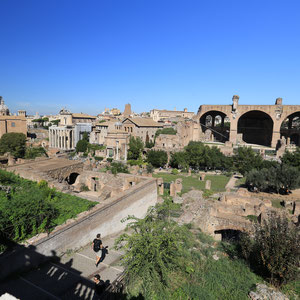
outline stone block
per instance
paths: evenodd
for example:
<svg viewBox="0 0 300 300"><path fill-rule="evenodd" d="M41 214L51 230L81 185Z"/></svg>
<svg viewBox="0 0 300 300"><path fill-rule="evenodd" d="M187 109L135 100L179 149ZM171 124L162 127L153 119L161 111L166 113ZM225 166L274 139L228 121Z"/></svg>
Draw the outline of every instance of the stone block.
<svg viewBox="0 0 300 300"><path fill-rule="evenodd" d="M211 180L206 180L205 185L205 189L210 190L211 188Z"/></svg>

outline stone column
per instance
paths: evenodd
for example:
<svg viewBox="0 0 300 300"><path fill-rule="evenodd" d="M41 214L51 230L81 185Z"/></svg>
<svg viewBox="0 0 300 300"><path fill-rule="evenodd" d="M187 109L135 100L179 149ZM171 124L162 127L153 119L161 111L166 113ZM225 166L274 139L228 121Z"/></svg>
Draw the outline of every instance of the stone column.
<svg viewBox="0 0 300 300"><path fill-rule="evenodd" d="M116 160L119 160L119 141L116 141Z"/></svg>
<svg viewBox="0 0 300 300"><path fill-rule="evenodd" d="M53 132L54 148L56 148L56 137L57 139L56 131L58 130L54 129Z"/></svg>
<svg viewBox="0 0 300 300"><path fill-rule="evenodd" d="M212 116L212 127L215 127L215 116Z"/></svg>
<svg viewBox="0 0 300 300"><path fill-rule="evenodd" d="M125 147L124 160L127 161L127 140L125 140Z"/></svg>
<svg viewBox="0 0 300 300"><path fill-rule="evenodd" d="M235 118L231 117L230 118L230 130L229 141L233 143L233 145L235 145L237 140L237 129L238 117L236 116Z"/></svg>

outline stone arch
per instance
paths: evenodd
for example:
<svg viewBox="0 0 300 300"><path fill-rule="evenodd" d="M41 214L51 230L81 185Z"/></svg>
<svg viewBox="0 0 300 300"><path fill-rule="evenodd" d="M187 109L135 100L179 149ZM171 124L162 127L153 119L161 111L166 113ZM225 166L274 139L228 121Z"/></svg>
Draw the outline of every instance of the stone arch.
<svg viewBox="0 0 300 300"><path fill-rule="evenodd" d="M211 110L201 115L200 119L199 120L201 127L202 132L208 134L209 133L214 141L224 142L229 140L230 124L230 120L225 113L215 110Z"/></svg>
<svg viewBox="0 0 300 300"><path fill-rule="evenodd" d="M242 233L242 231L238 229L235 229L228 228L224 229L216 230L214 232L215 235L220 235L219 238L219 240L226 241L237 241L239 240Z"/></svg>
<svg viewBox="0 0 300 300"><path fill-rule="evenodd" d="M262 111L258 110L252 110L247 112L240 116L238 120L237 129L237 133L241 135L241 139L246 143L255 144L266 146L271 146L273 129L274 123L270 115Z"/></svg>
<svg viewBox="0 0 300 300"><path fill-rule="evenodd" d="M295 144L296 146L300 146L300 111L291 114L287 116L281 124L280 131L280 133L281 137L285 137L287 141L287 145L291 144Z"/></svg>
<svg viewBox="0 0 300 300"><path fill-rule="evenodd" d="M75 183L77 178L80 174L76 172L73 172L69 174L70 175L66 177L65 180L65 182L66 180L68 184L71 185Z"/></svg>

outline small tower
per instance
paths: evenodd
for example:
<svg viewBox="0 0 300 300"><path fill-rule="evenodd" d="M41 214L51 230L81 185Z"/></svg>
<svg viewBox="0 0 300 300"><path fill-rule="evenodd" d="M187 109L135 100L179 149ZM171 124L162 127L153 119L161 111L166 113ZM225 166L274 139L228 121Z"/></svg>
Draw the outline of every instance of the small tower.
<svg viewBox="0 0 300 300"><path fill-rule="evenodd" d="M131 106L129 103L125 105L125 109L123 115L125 118L130 116L132 114L131 110Z"/></svg>
<svg viewBox="0 0 300 300"><path fill-rule="evenodd" d="M3 116L8 116L9 114L9 110L7 106L6 106L2 97L1 95L0 97L0 115Z"/></svg>
<svg viewBox="0 0 300 300"><path fill-rule="evenodd" d="M232 107L232 111L237 111L239 99L239 96L237 95L233 95L232 100L233 102Z"/></svg>

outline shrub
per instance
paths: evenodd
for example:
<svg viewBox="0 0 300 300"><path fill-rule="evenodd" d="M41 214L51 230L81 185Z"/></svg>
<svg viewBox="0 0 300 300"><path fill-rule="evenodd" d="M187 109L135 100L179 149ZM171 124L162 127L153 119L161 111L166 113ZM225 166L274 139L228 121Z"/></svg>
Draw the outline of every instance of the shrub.
<svg viewBox="0 0 300 300"><path fill-rule="evenodd" d="M276 216L271 216L268 221L265 221L261 224L256 224L254 227L254 234L253 238L248 234L243 235L240 242L243 257L247 260L252 268L258 273L273 284L279 286L295 279L299 276L300 248L300 241L299 228L290 223L287 218Z"/></svg>
<svg viewBox="0 0 300 300"><path fill-rule="evenodd" d="M30 147L26 149L25 154L25 159L33 159L37 157L46 156L47 156L45 149L42 147Z"/></svg>
<svg viewBox="0 0 300 300"><path fill-rule="evenodd" d="M95 156L94 159L97 161L101 161L105 158L99 156Z"/></svg>
<svg viewBox="0 0 300 300"><path fill-rule="evenodd" d="M111 163L110 171L111 169L112 173L112 174L123 173L129 173L127 165L124 164L119 162L115 162Z"/></svg>
<svg viewBox="0 0 300 300"><path fill-rule="evenodd" d="M136 160L128 160L127 163L131 166L135 166L136 165L141 166L143 163L144 162L140 159Z"/></svg>
<svg viewBox="0 0 300 300"><path fill-rule="evenodd" d="M154 167L150 164L148 164L146 168L147 169L147 173L150 173L148 174L153 173L154 169Z"/></svg>
<svg viewBox="0 0 300 300"><path fill-rule="evenodd" d="M82 184L80 188L80 190L81 192L86 191L90 191L90 189L88 188L89 187L84 184Z"/></svg>
<svg viewBox="0 0 300 300"><path fill-rule="evenodd" d="M107 158L107 161L111 163L113 160L113 158Z"/></svg>
<svg viewBox="0 0 300 300"><path fill-rule="evenodd" d="M174 175L178 175L179 171L175 168L173 169L172 169L171 173Z"/></svg>

